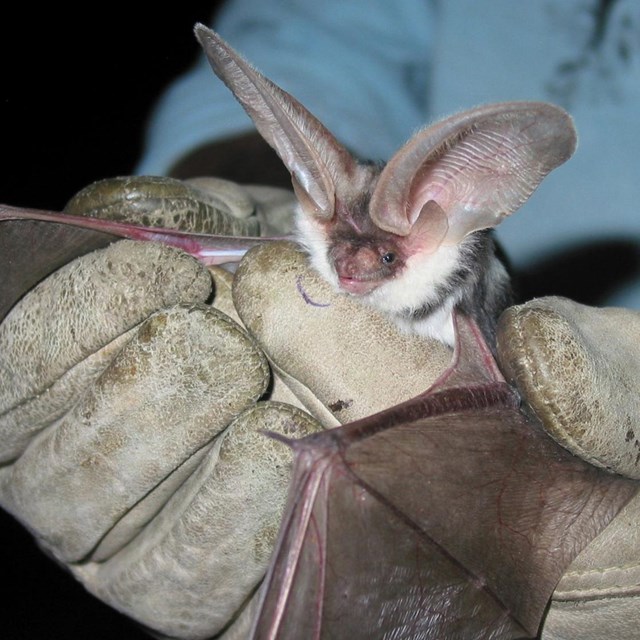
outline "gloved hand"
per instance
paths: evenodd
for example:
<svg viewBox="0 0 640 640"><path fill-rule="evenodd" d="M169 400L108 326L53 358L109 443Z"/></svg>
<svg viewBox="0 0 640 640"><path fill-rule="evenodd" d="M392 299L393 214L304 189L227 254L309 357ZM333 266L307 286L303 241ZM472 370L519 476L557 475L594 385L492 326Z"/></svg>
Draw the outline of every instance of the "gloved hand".
<svg viewBox="0 0 640 640"><path fill-rule="evenodd" d="M595 309L562 298L546 298L508 309L501 318L498 336L499 364L510 382L516 385L526 401L551 436L570 451L593 464L633 479L640 479L640 442L637 436L640 425L640 312L622 309ZM345 297L332 297L326 286L304 269L304 256L290 247L266 246L253 250L236 275L233 298L245 324L262 345L276 370L297 386L300 397L309 397L307 405L319 404L316 416L328 407L341 410L341 422L353 420L376 408L374 398L367 399L365 408L356 403L368 393L389 393L380 404L388 407L392 384L411 385L409 397L427 388L423 369L413 370L402 348L427 357L444 369L448 355L439 351L440 344L408 343L384 323L358 326L358 312ZM576 558L556 588L543 629L543 640L612 639L635 637L640 626L640 494L623 509L610 525ZM300 326L312 332L321 348L312 368L305 364L304 352L308 339L306 332L296 338ZM344 353L360 355L343 370L333 368ZM283 319L282 309L296 310ZM356 393L342 395L347 387ZM391 404L405 398L396 395Z"/></svg>
<svg viewBox="0 0 640 640"><path fill-rule="evenodd" d="M1 439L0 503L30 529L42 547L68 569L95 595L163 636L210 638L238 618L225 637L241 637L251 616L251 598L266 569L288 488L289 448L258 432L264 429L297 438L321 427L315 420L290 404L301 404L293 389L328 427L351 420L413 396L428 386L448 364L450 352L438 343L430 355L419 339L398 335L388 323L360 305L334 294L306 266L303 255L295 251L294 302L281 301L281 282L265 283L273 320L287 308L278 344L296 350L291 356L299 371L286 374L289 387L270 375L267 362L255 341L232 318L231 275L217 268L209 272L182 252L162 246L122 241L71 262L51 275L20 301L0 325L0 374L6 382L0 393ZM74 199L70 211L97 203L92 215L122 216L117 192L142 188L136 181L125 181L113 192L110 184L95 185ZM260 203L262 209L276 207L285 221L289 211L278 192L235 188L234 194ZM394 362L374 375L362 367L361 353L370 347L371 336L376 336L375 356ZM333 304L321 318L307 318L315 296ZM155 224L170 227L176 207L158 207L170 211L170 217L153 215ZM166 183L151 183L143 189L165 189L159 199L166 205ZM409 368L417 374L411 386L401 376ZM312 361L315 380L304 377ZM251 307L251 293L238 293ZM208 306L213 282L213 305L225 313ZM325 341L314 340L321 331Z"/></svg>
<svg viewBox="0 0 640 640"><path fill-rule="evenodd" d="M499 362L507 378L517 386L550 435L570 451L595 465L633 479L640 479L640 312L623 309L596 309L558 298L546 298L508 309L502 316L498 334ZM593 640L605 638L617 639L638 637L640 619L640 496L636 496L600 535L578 555L557 586L543 629L542 640Z"/></svg>
<svg viewBox="0 0 640 640"><path fill-rule="evenodd" d="M277 528L288 482L287 469L291 455L287 448L257 433L257 427L297 437L319 428L311 418L290 406L260 402L270 382L269 367L260 349L236 322L207 304L213 293L216 306L231 311L230 274L216 268L211 275L203 266L178 250L155 245L122 241L76 260L52 274L19 302L0 325L0 459L0 503L31 530L42 547L77 576L95 594L149 626L179 635L187 629L208 637L225 624L262 577ZM174 226L176 209L183 210L172 181L141 182L136 179L92 187L73 201L97 201L102 214L120 214L117 194L125 191L128 201L143 206L154 189L158 225ZM218 221L213 233L242 216L241 223L261 215L265 206L280 209L281 198L258 191L259 200L234 185L217 182L207 202L207 217ZM182 611L181 595L199 604L174 618L170 603ZM199 199L187 223L195 226L204 207ZM167 610L168 623L155 609ZM211 216L212 201L219 216ZM200 621L199 608L208 610Z"/></svg>

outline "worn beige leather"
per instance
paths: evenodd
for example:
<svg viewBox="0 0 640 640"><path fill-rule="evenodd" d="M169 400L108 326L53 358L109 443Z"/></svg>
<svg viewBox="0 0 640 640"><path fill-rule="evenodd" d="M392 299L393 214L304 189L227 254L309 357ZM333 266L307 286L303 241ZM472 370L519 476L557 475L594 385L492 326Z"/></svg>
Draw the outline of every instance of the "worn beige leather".
<svg viewBox="0 0 640 640"><path fill-rule="evenodd" d="M292 232L294 228L294 218L298 205L294 194L289 190L259 185L244 185L244 188L254 201L256 209L256 215L260 223L261 236L281 236Z"/></svg>
<svg viewBox="0 0 640 640"><path fill-rule="evenodd" d="M253 201L239 186L227 181L212 178L192 184L166 177L152 176L127 176L98 181L89 185L76 194L65 206L64 213L140 223L149 226L185 229L200 233L214 233L224 235L260 235Z"/></svg>
<svg viewBox="0 0 640 640"><path fill-rule="evenodd" d="M334 292L328 284L309 267L305 254L292 243L274 243L253 248L241 264L236 274L233 292L236 308L246 327L256 338L271 361L273 368L304 404L326 427L335 426L373 413L408 399L426 390L450 363L452 352L438 341L401 334L388 320L349 297Z"/></svg>
<svg viewBox="0 0 640 640"><path fill-rule="evenodd" d="M503 315L498 340L500 363L508 378L517 384L551 436L575 454L596 465L636 479L640 478L640 312L618 308L597 309L560 298L544 298L510 309Z"/></svg>
<svg viewBox="0 0 640 640"><path fill-rule="evenodd" d="M232 291L234 276L228 271L220 267L209 267L209 271L213 279L215 292L215 296L212 305L221 311L237 322L239 326L244 326L238 314L233 302ZM269 399L289 404L304 410L307 410L302 402L284 382L280 376L272 370L270 386L268 394Z"/></svg>
<svg viewBox="0 0 640 640"><path fill-rule="evenodd" d="M274 403L261 403L250 408L233 421L221 437L216 439L200 463L187 480L171 497L163 509L141 532L136 540L106 562L89 562L72 566L73 573L97 596L139 621L171 637L208 638L222 629L240 612L261 581L274 545L288 487L291 452L288 447L259 433L261 429L277 432L297 439L318 429L316 422L295 408Z"/></svg>
<svg viewBox="0 0 640 640"><path fill-rule="evenodd" d="M265 356L239 322L231 297L231 274L219 268L208 269L176 249L124 240L79 259L57 271L18 303L0 327L0 375L12 384L0 384L0 431L4 464L0 472L0 502L32 531L42 546L68 568L96 595L154 630L178 637L211 637L240 612L262 578L276 534L287 489L291 449L261 434L264 428L289 437L300 437L321 428L310 416L293 407L272 402L255 404L259 398L293 397L283 384L273 384ZM227 225L247 221L253 229L270 206L279 208L279 221L287 221L281 193L259 192L257 196L225 180L188 185L162 179L124 178L94 184L70 201L68 211L229 234Z"/></svg>
<svg viewBox="0 0 640 640"><path fill-rule="evenodd" d="M291 454L288 447L261 434L263 428L296 438L321 428L309 415L281 403L255 404L266 393L271 377L266 359L251 336L230 317L204 303L210 297L211 281L208 270L177 250L125 241L79 259L60 271L21 301L1 329L5 338L0 368L18 384L6 386L7 441L23 443L20 449L0 471L0 502L34 533L41 545L72 571L95 594L149 627L180 637L208 637L221 630L242 607L264 575L286 495ZM230 310L229 274L214 268L215 302ZM23 408L37 401L41 418L37 430ZM70 370L76 377L60 403L54 391L65 386Z"/></svg>
<svg viewBox="0 0 640 640"><path fill-rule="evenodd" d="M184 463L209 443L234 417L262 396L269 380L268 366L262 355L232 321L208 307L190 305L159 311L144 322L96 381L55 425L41 434L3 476L2 503L32 529L38 531L40 541L65 562L76 562L90 556L108 557L137 534L141 522L146 522L158 507L152 493Z"/></svg>
<svg viewBox="0 0 640 640"><path fill-rule="evenodd" d="M639 478L640 392L640 313L622 309L598 309L584 306L562 298L545 298L509 309L501 319L498 338L498 347L501 365L508 377L517 384L534 413L541 419L546 429L561 445L594 464L633 478ZM640 495L638 495L574 561L558 584L543 626L542 640L614 640L640 637Z"/></svg>
<svg viewBox="0 0 640 640"><path fill-rule="evenodd" d="M308 267L305 256L291 243L264 245L252 250L234 276L221 268L206 269L177 250L124 241L71 263L34 290L0 326L0 374L16 383L0 389L0 437L5 464L0 471L0 501L95 595L153 630L157 637L240 639L246 637L286 497L291 452L285 444L262 436L263 428L297 438L321 428L309 413L329 427L363 417L425 391L448 365L452 353L439 343L398 333L388 321L350 298L337 294ZM637 478L638 371L639 315L621 310L593 310L561 299L545 299L508 311L500 325L499 350L504 371L518 384L530 405L561 443L592 462ZM633 637L640 625L638 561L640 502L637 498L578 556L557 587L542 633L545 640ZM276 232L290 224L290 195L200 181L197 189L212 189L218 209L239 220L257 219L267 234L261 207L281 207ZM170 226L171 208L163 205L161 225ZM145 183L143 189L166 189Z"/></svg>
<svg viewBox="0 0 640 640"><path fill-rule="evenodd" d="M129 337L128 333L156 310L178 304L195 304L208 299L212 284L205 270L195 261L179 251L157 245L135 245L127 240L63 267L30 293L28 303L19 304L0 326L0 377L12 383L0 385L0 458L4 463L17 457L36 433L63 415L82 391L93 383ZM135 263L129 259L135 251Z"/></svg>

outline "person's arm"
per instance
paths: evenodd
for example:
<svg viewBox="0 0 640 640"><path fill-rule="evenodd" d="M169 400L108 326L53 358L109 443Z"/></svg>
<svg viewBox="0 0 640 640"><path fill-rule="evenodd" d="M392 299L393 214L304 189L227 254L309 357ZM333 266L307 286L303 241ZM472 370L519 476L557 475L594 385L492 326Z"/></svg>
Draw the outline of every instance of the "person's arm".
<svg viewBox="0 0 640 640"><path fill-rule="evenodd" d="M223 7L213 27L271 78L313 111L345 145L364 158L383 161L427 119L426 101L430 46L434 19L431 3L424 0L410 0L399 5L380 0L359 0L347 3L331 0L320 4L304 0L268 0L257 4L246 0L232 0ZM264 146L245 134L253 130L252 124L226 87L214 75L202 55L193 69L173 82L159 101L150 121L145 152L137 168L138 174L168 174L185 177L206 173L245 182L266 181L262 171L236 175L227 174L215 159L222 157L225 166L229 166L228 146L221 149L210 146L240 138L239 158L246 158L247 147L259 154L261 166Z"/></svg>

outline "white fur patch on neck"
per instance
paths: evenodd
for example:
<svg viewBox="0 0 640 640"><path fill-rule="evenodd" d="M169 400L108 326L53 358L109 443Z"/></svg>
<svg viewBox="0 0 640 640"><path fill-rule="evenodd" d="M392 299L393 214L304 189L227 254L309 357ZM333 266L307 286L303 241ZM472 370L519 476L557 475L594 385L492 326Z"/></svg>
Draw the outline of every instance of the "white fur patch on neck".
<svg viewBox="0 0 640 640"><path fill-rule="evenodd" d="M459 301L461 292L454 292L429 315L416 319L411 316L412 312L437 301L441 294L437 290L459 266L460 250L458 245L439 247L435 253L426 256L416 255L409 259L402 274L382 285L365 297L363 301L386 314L402 330L408 333L437 339L452 347L455 341L452 314L454 306Z"/></svg>
<svg viewBox="0 0 640 640"><path fill-rule="evenodd" d="M460 250L458 245L439 247L435 253L426 256L420 255L415 255L408 259L405 268L401 274L385 283L366 296L367 303L387 313L405 315L437 300L438 295L437 290L459 266L459 256Z"/></svg>
<svg viewBox="0 0 640 640"><path fill-rule="evenodd" d="M453 308L456 302L453 296L449 296L443 305L438 308L426 317L416 320L411 318L407 318L399 315L392 318L397 327L404 332L413 335L418 335L423 337L436 339L448 346L453 347L455 343L455 334L453 318Z"/></svg>

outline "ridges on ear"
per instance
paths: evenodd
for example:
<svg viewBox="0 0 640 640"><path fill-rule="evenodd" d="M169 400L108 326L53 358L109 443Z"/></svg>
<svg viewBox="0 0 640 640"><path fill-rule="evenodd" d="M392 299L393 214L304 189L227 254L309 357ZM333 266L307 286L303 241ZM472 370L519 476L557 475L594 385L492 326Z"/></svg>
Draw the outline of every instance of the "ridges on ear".
<svg viewBox="0 0 640 640"><path fill-rule="evenodd" d="M335 212L336 189L341 180L348 180L357 164L350 154L320 122L298 101L256 70L224 41L219 35L199 23L195 28L196 35L203 48L214 71L229 88L251 118L259 132L278 154L292 175L293 187L304 209L319 219L330 220Z"/></svg>
<svg viewBox="0 0 640 640"><path fill-rule="evenodd" d="M446 216L448 228L442 239L443 244L456 244L473 231L495 226L521 206L550 171L568 159L575 149L577 136L570 116L560 108L546 103L532 102L511 102L492 104L457 114L419 132L394 156L384 169L374 191L370 211L375 224L386 231L405 236L410 234L416 220L428 209L438 216L442 210Z"/></svg>

